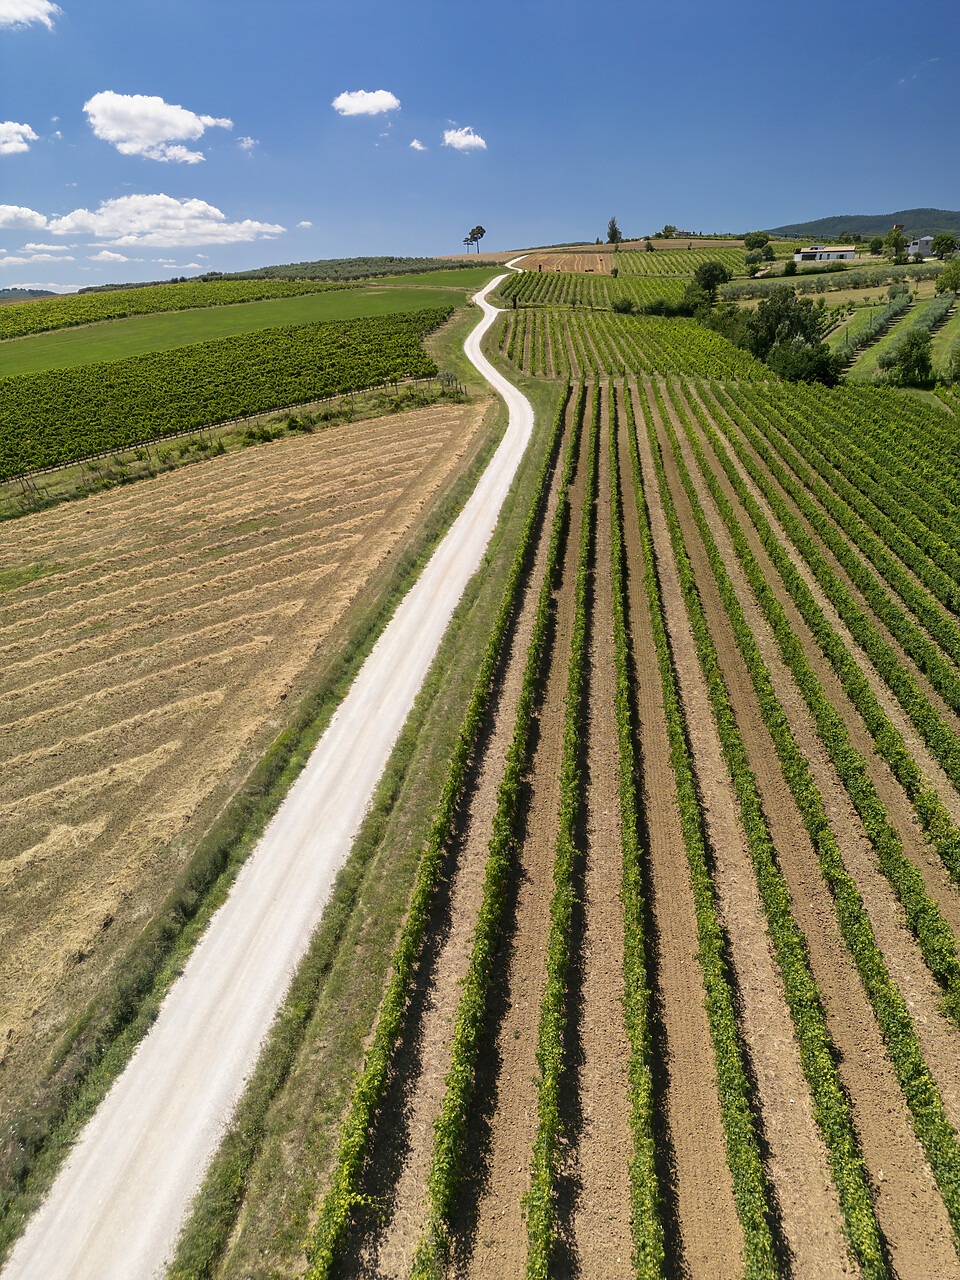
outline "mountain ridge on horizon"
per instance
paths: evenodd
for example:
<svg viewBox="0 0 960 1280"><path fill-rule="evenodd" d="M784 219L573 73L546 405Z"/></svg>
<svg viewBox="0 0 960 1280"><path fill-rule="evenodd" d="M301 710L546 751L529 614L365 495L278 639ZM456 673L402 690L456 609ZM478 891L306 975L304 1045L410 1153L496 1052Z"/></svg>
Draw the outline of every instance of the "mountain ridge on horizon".
<svg viewBox="0 0 960 1280"><path fill-rule="evenodd" d="M934 235L940 232L948 232L960 238L960 212L931 208L916 208L884 214L870 214L836 215L815 220L793 223L765 229L771 234L810 239L835 237L846 232L858 232L864 236L884 235L896 224L903 224L905 232L912 238L922 235Z"/></svg>

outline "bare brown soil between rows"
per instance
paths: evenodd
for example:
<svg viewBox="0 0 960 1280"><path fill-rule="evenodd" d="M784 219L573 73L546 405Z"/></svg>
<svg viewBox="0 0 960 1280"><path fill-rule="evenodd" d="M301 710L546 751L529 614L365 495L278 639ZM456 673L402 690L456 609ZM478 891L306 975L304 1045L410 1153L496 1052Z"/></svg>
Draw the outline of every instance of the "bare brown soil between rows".
<svg viewBox="0 0 960 1280"><path fill-rule="evenodd" d="M768 582L782 604L795 633L802 639L807 659L824 688L832 706L842 714L851 741L866 761L867 773L900 836L905 852L922 874L927 889L956 935L960 930L960 894L937 855L925 839L910 801L888 766L877 753L870 734L793 603L720 466L713 469L734 509ZM789 542L762 496L734 457L738 471L809 588L815 600L846 645L848 652L862 671L923 772L952 815L960 809L960 797L930 755L882 680L852 638L800 557ZM710 404L719 433L733 429L728 419ZM707 457L713 456L709 446L696 427Z"/></svg>
<svg viewBox="0 0 960 1280"><path fill-rule="evenodd" d="M473 1145L477 1157L462 1202L463 1218L455 1224L455 1251L451 1274L471 1280L507 1280L524 1275L528 1243L521 1199L530 1187L532 1151L538 1116L536 1052L542 991L544 984L555 849L559 826L559 776L562 751L564 708L575 603L573 585L576 576L579 525L584 498L588 433L585 423L581 438L576 474L569 490L566 542L555 592L548 665L542 672L538 699L535 749L525 784L524 812L516 846L516 893L510 926L504 930L500 976L490 1010L488 1052L481 1056L477 1071L478 1117Z"/></svg>
<svg viewBox="0 0 960 1280"><path fill-rule="evenodd" d="M630 1276L632 1253L629 1168L634 1144L630 1124L628 1089L629 1046L624 1019L623 990L624 926L620 888L623 872L618 783L619 747L616 728L611 561L609 432L610 428L609 387L604 391L599 444L599 469L586 684L584 692L585 722L585 862L570 984L567 1058L562 1103L568 1149L560 1191L562 1247L570 1256L557 1272L603 1280Z"/></svg>
<svg viewBox="0 0 960 1280"><path fill-rule="evenodd" d="M750 758L781 867L791 892L795 917L807 940L811 965L825 1003L828 1027L840 1054L841 1075L852 1101L855 1121L871 1183L878 1217L895 1269L900 1276L960 1275L946 1212L925 1157L913 1132L909 1112L854 966L840 936L831 901L801 819L777 763L774 747L764 726L748 674L738 652L699 539L691 534L686 541L737 721ZM844 814L835 794L829 816L845 857L851 860L862 837L856 815ZM674 478L675 496L685 528L693 528L685 498ZM855 864L851 869L868 901L872 884L860 882L865 868ZM897 945L885 936L883 945Z"/></svg>
<svg viewBox="0 0 960 1280"><path fill-rule="evenodd" d="M623 491L628 602L641 764L641 790L647 847L646 874L650 915L649 942L654 1010L654 1050L655 1086L660 1110L658 1140L663 1157L667 1247L672 1273L696 1280L731 1280L742 1273L743 1239L736 1213L717 1096L716 1075L698 952L696 915L680 819L656 653L644 585L637 506L632 481L632 465L625 431L620 431L619 460ZM666 534L658 504L652 504L650 514L661 545ZM648 461L643 474L648 489L652 472Z"/></svg>
<svg viewBox="0 0 960 1280"><path fill-rule="evenodd" d="M809 763L836 830L844 832L843 855L848 871L856 880L891 973L900 988L915 1021L925 1059L939 1085L948 1116L955 1125L960 1123L960 1074L956 1071L960 1055L960 1031L940 1010L942 993L926 966L891 887L876 865L876 856L850 798L843 787L816 732L814 721L781 658L775 641L737 565L731 542L702 480L696 487L714 536L726 560L744 612L763 653L773 684L796 738ZM696 463L688 450L684 450L689 473L699 479ZM914 826L907 829L917 846L921 845Z"/></svg>
<svg viewBox="0 0 960 1280"><path fill-rule="evenodd" d="M792 498L786 493L749 443L738 433L740 442L784 501L862 611L870 620L884 641L891 647L900 663L916 681L920 689L943 718L947 728L956 735L960 726L960 719L934 689L927 678L878 618L832 554L796 507ZM889 714L941 796L955 822L960 822L960 800L953 785L922 740L895 698L856 643L830 604L826 602L826 608L860 665L874 686L883 690L884 697L890 706ZM878 581L880 585L911 618L910 612L878 576L871 566L867 565L868 570ZM817 593L818 602L827 598L812 578L810 570L805 568L805 576ZM799 564L798 554L784 536L783 541L795 562ZM851 545L851 550L863 560L857 548ZM837 532L844 538L844 532L837 527Z"/></svg>
<svg viewBox="0 0 960 1280"><path fill-rule="evenodd" d="M517 705L537 603L543 580L560 470L559 462L555 466L531 571L518 607L505 657L501 661L463 801L459 835L448 851L442 891L433 909L427 944L417 966L416 987L407 1011L405 1030L392 1066L390 1083L376 1120L376 1130L364 1174L364 1190L378 1206L371 1213L358 1213L342 1253L340 1275L406 1280L427 1217L426 1185L433 1149L433 1123L443 1099L458 998L467 969L480 901L499 784L514 731Z"/></svg>
<svg viewBox="0 0 960 1280"><path fill-rule="evenodd" d="M351 603L384 581L398 552L484 439L490 400L472 406L431 408L383 423L383 447L372 464L378 429L362 422L229 455L6 524L0 567L55 562L62 570L3 596L0 618L24 646L0 676L0 711L13 730L0 736L0 875L5 887L0 912L0 1111L5 1117L30 1091L43 1055L63 1027L83 1007L142 923L153 911L193 845L332 656ZM368 493L355 507L351 490L362 484ZM375 468L386 477L377 496Z"/></svg>
<svg viewBox="0 0 960 1280"><path fill-rule="evenodd" d="M902 647L860 592L832 551L822 540L805 515L800 512L792 496L786 492L752 448L751 453L780 494L793 515L798 519L831 568L872 623L885 642L893 649L899 661L912 676L953 733L960 733L960 715L946 703L914 660ZM805 489L805 495L823 517L831 521L837 534L881 590L929 640L936 647L936 643L904 602L874 567L848 534L838 526L815 495ZM921 590L926 591L907 566L899 565ZM952 660L943 655L947 663ZM774 430L775 437L779 439L779 434ZM940 612L949 616L941 607Z"/></svg>
<svg viewBox="0 0 960 1280"><path fill-rule="evenodd" d="M857 1270L849 1264L839 1203L830 1175L827 1152L816 1121L751 862L738 806L710 706L708 691L679 594L672 558L663 577L670 582L676 618L668 620L710 847L721 920L728 939L729 954L739 1000L740 1024L756 1087L766 1151L766 1165L778 1206L782 1246L790 1260L792 1275L809 1277L846 1275ZM686 544L718 646L735 643L731 634L715 629L720 603L704 574L710 575L662 428L659 440L674 502L686 530Z"/></svg>

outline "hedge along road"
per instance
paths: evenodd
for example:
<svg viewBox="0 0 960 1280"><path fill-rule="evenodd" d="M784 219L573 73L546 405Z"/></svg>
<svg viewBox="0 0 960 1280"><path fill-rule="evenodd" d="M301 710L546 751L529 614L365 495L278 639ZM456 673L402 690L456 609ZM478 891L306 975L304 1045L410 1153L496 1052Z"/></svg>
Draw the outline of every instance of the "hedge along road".
<svg viewBox="0 0 960 1280"><path fill-rule="evenodd" d="M139 1280L162 1275L178 1232L331 891L336 874L345 861L371 797L468 580L477 571L533 428L533 406L480 354L480 340L498 314L485 297L504 277L500 276L473 297L485 314L464 344L467 357L509 405L509 424L499 447L467 503L379 639L305 767L168 996L156 1023L84 1132L4 1268L2 1280Z"/></svg>

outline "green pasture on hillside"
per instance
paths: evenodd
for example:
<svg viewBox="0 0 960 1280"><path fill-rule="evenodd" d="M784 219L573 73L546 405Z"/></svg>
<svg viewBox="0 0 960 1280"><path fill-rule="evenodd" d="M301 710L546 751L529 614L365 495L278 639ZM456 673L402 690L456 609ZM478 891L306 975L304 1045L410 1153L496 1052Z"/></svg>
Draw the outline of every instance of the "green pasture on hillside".
<svg viewBox="0 0 960 1280"><path fill-rule="evenodd" d="M436 307L460 305L497 272L487 269L431 273L422 284L412 285L410 275L379 280L369 287L192 310L136 316L87 326L65 329L0 343L0 377L113 361L154 351L167 351L197 343L283 326L385 315Z"/></svg>
<svg viewBox="0 0 960 1280"><path fill-rule="evenodd" d="M867 379L872 378L877 368L877 360L880 353L897 341L907 332L918 318L936 301L932 300L918 302L906 312L902 319L892 326L881 339L864 350L850 368L848 376L853 379Z"/></svg>
<svg viewBox="0 0 960 1280"><path fill-rule="evenodd" d="M859 307L850 317L829 334L826 340L829 347L834 350L850 337L866 326L875 314L882 309L881 305Z"/></svg>
<svg viewBox="0 0 960 1280"><path fill-rule="evenodd" d="M946 322L933 336L931 353L934 372L944 372L948 366L952 350L960 341L960 306L957 306Z"/></svg>
<svg viewBox="0 0 960 1280"><path fill-rule="evenodd" d="M501 274L509 273L509 269L505 266L494 267L454 269L431 272L419 278L422 282L416 288L455 287L471 294L481 288L490 280ZM378 278L374 283L375 287L398 287L411 288L411 274Z"/></svg>

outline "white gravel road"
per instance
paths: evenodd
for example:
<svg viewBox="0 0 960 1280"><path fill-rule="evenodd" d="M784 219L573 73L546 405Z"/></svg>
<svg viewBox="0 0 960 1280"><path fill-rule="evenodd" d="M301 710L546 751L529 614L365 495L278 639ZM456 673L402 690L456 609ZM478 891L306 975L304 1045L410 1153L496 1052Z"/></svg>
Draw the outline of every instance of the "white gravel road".
<svg viewBox="0 0 960 1280"><path fill-rule="evenodd" d="M85 1131L3 1269L3 1280L147 1280L162 1275L186 1212L257 1059L259 1049L324 908L390 754L466 584L479 565L532 430L533 407L480 353L480 339L498 313L484 298L502 276L475 297L485 316L464 344L468 357L509 405L509 428L470 499L378 641L309 761L166 1000L155 1025Z"/></svg>

